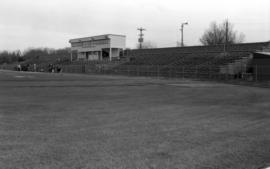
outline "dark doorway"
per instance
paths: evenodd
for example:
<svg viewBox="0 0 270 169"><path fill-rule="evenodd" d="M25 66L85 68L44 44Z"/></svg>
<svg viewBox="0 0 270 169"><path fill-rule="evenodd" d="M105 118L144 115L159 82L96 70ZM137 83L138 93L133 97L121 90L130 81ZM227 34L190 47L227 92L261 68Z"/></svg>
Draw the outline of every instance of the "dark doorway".
<svg viewBox="0 0 270 169"><path fill-rule="evenodd" d="M109 60L109 51L106 50L102 50L102 56L103 60Z"/></svg>
<svg viewBox="0 0 270 169"><path fill-rule="evenodd" d="M89 52L86 52L86 60L90 59L89 58Z"/></svg>

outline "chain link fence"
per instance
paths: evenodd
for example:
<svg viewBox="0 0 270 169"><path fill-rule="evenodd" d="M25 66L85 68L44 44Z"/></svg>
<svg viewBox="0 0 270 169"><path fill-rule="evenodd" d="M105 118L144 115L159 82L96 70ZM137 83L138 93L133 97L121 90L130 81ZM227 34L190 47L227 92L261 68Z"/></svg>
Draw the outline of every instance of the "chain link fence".
<svg viewBox="0 0 270 169"><path fill-rule="evenodd" d="M190 78L194 79L225 80L234 80L253 81L257 81L270 80L270 66L259 66L255 65L251 66L245 66L240 69L241 71L229 67L215 66L211 65L195 66L189 65L191 66L174 66L152 65L129 65L107 64L71 64L67 65L61 65L63 72L70 73L77 73L96 74L117 75L138 76L153 77L176 78ZM267 69L269 71L263 71Z"/></svg>
<svg viewBox="0 0 270 169"><path fill-rule="evenodd" d="M236 80L252 82L263 81L270 81L270 65L261 66L255 65L248 66L244 65L239 68L233 68L221 66L207 65L193 66L195 65L183 66L178 66L156 65L126 65L119 62L98 63L88 62L90 63L80 62L64 64L58 64L51 67L47 64L36 65L35 70L32 64L28 66L27 71L38 72L55 72L74 73L93 74L116 75L136 76L140 76L162 78L189 78L203 80L214 80L227 81ZM15 65L0 65L0 69L13 70L17 70Z"/></svg>

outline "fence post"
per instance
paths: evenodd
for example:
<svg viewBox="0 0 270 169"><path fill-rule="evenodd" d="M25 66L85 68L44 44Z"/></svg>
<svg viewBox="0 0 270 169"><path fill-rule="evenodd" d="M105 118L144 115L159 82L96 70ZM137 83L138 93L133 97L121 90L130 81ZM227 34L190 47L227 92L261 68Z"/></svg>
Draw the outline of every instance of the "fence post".
<svg viewBox="0 0 270 169"><path fill-rule="evenodd" d="M169 78L172 78L172 68L173 67L169 66Z"/></svg>
<svg viewBox="0 0 270 169"><path fill-rule="evenodd" d="M147 68L147 76L150 77L150 65L148 65Z"/></svg>
<svg viewBox="0 0 270 169"><path fill-rule="evenodd" d="M196 70L196 78L198 79L199 78L198 71L198 65L196 65L195 70L196 68L195 72Z"/></svg>
<svg viewBox="0 0 270 169"><path fill-rule="evenodd" d="M170 65L170 70L171 78L174 78L173 69L172 65L171 67Z"/></svg>
<svg viewBox="0 0 270 169"><path fill-rule="evenodd" d="M160 71L159 69L159 65L157 65L157 78L159 78L160 74L159 70Z"/></svg>
<svg viewBox="0 0 270 169"><path fill-rule="evenodd" d="M130 72L130 66L128 65L127 64L128 72L129 77L131 75Z"/></svg>
<svg viewBox="0 0 270 169"><path fill-rule="evenodd" d="M210 80L211 78L211 65L207 65L209 66L208 69L208 74Z"/></svg>
<svg viewBox="0 0 270 169"><path fill-rule="evenodd" d="M182 70L182 79L184 79L184 72L185 70L183 65Z"/></svg>
<svg viewBox="0 0 270 169"><path fill-rule="evenodd" d="M255 66L255 81L257 82L258 79L258 75L257 64Z"/></svg>

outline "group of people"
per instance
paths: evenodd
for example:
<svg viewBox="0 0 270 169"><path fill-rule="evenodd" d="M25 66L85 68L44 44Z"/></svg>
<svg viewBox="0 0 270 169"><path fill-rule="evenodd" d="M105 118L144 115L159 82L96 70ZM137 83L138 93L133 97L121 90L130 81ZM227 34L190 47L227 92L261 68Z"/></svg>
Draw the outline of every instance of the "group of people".
<svg viewBox="0 0 270 169"><path fill-rule="evenodd" d="M62 71L62 69L60 65L49 64L48 68L49 66L49 72L54 73L61 73Z"/></svg>
<svg viewBox="0 0 270 169"><path fill-rule="evenodd" d="M15 68L17 72L18 71L30 71L31 67L31 65L29 64L23 64L25 65L18 64L18 66L17 64ZM32 71L35 71L33 72L37 71L37 66L38 65L34 64L32 65L33 69Z"/></svg>
<svg viewBox="0 0 270 169"><path fill-rule="evenodd" d="M47 70L48 72L55 73L61 73L62 71L62 67L59 65L49 64L47 68L38 67L36 64L17 64L15 68L16 71L28 71L39 72L43 72Z"/></svg>

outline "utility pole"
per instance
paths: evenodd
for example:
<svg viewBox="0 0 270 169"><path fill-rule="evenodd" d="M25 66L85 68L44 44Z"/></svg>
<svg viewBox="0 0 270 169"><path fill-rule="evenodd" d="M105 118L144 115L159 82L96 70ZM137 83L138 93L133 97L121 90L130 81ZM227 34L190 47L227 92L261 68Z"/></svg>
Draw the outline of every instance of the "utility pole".
<svg viewBox="0 0 270 169"><path fill-rule="evenodd" d="M140 32L138 41L140 45L139 48L142 49L143 37L144 36L143 31L147 30L145 29L141 27L142 28L138 28L136 29L140 31Z"/></svg>
<svg viewBox="0 0 270 169"><path fill-rule="evenodd" d="M225 25L225 37L224 50L224 54L226 52L226 48L228 44L228 20L226 20Z"/></svg>
<svg viewBox="0 0 270 169"><path fill-rule="evenodd" d="M183 38L184 34L183 36L184 25L188 25L188 22L183 23L181 25L181 30L180 28L181 32L181 47L185 46L184 45Z"/></svg>

